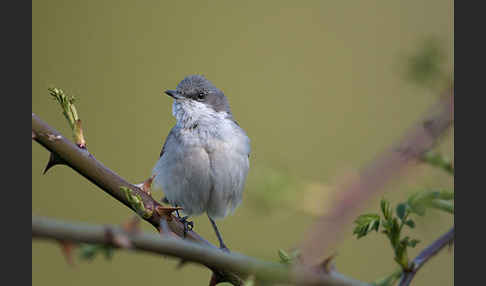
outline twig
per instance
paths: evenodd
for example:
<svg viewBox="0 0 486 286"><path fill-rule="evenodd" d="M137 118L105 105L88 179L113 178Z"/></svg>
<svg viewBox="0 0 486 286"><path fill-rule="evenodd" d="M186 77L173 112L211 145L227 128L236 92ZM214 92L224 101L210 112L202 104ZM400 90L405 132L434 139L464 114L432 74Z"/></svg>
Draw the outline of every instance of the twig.
<svg viewBox="0 0 486 286"><path fill-rule="evenodd" d="M97 226L78 223L74 224L52 219L37 217L32 216L32 237L38 238L87 243L109 245L115 248L156 253L175 257L205 265L211 268L221 269L235 273L248 274L253 274L264 281L270 281L278 283L289 283L301 285L345 285L349 286L368 285L364 283L338 275L327 275L315 272L307 268L301 268L296 271L292 271L286 266L282 264L265 262L233 252L228 253L212 248L206 247L180 239L175 239L169 236L162 237L156 234L146 233L130 233L117 226ZM128 243L124 244L116 243L116 237L122 237Z"/></svg>
<svg viewBox="0 0 486 286"><path fill-rule="evenodd" d="M400 281L399 286L408 286L420 268L432 257L436 254L443 248L447 245L454 240L454 226L449 231L440 237L430 245L423 250L417 257L415 257L411 263L411 271L404 272Z"/></svg>
<svg viewBox="0 0 486 286"><path fill-rule="evenodd" d="M336 193L340 196L329 213L320 217L311 227L308 234L301 245L303 262L307 265L316 264L323 256L327 255L331 247L335 245L342 233L343 227L351 223L366 201L376 194L385 184L405 170L410 162L417 159L434 145L442 134L447 130L453 121L453 98L451 90L447 90L436 105L426 113L427 115L420 123L405 134L404 139L391 149L383 153L366 168L361 173L358 179L352 181L343 186Z"/></svg>

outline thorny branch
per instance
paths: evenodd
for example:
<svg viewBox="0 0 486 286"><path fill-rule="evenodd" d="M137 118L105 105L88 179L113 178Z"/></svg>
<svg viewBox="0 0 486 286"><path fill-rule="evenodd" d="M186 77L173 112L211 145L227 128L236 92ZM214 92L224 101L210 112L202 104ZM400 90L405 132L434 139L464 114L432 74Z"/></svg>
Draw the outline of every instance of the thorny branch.
<svg viewBox="0 0 486 286"><path fill-rule="evenodd" d="M443 133L448 130L453 121L453 89L447 89L441 98L426 114L421 122L406 133L403 139L395 146L381 154L363 170L358 178L346 183L336 192L339 196L330 212L320 217L311 226L308 234L301 245L303 262L308 265L313 265L325 255L329 254L330 247L334 247L345 225L351 224L352 220L361 209L366 201L376 194L385 184L405 170L409 163L417 159L427 151L433 147Z"/></svg>
<svg viewBox="0 0 486 286"><path fill-rule="evenodd" d="M432 257L436 254L443 248L454 240L454 226L449 231L440 237L435 241L427 247L416 257L412 260L410 268L412 270L408 272L404 272L400 281L399 286L408 286L411 282L420 268Z"/></svg>
<svg viewBox="0 0 486 286"><path fill-rule="evenodd" d="M233 253L225 254L212 244L193 231L189 231L186 236L188 240L198 244L191 244L180 239L176 242L172 240L166 240L175 235L183 237L184 225L148 194L136 186L129 183L104 165L85 149L79 148L46 123L32 112L32 139L63 160L63 164L67 165L122 203L134 211L138 212L134 205L126 195L127 192L132 192L133 196L140 199L139 203L144 207L143 219L152 224L166 239L157 241L163 241L178 251L170 250L170 247L165 248L167 253L185 260L199 262L208 267L216 273L218 278L217 282L228 282L234 285L243 285L245 278L250 274L264 280L268 277L276 277L280 281L310 285L368 285L347 277L336 272L329 274L316 272L313 268L300 266L294 269L284 268L277 268L274 273L265 263L256 261L252 264L248 264L248 260L241 259L241 256ZM204 264L202 260L206 254L213 255L212 264ZM76 241L76 235L68 237ZM97 241L101 243L107 243L107 240ZM103 233L103 239L107 239L105 233ZM232 264L225 263L233 260ZM75 232L81 237L81 233Z"/></svg>
<svg viewBox="0 0 486 286"><path fill-rule="evenodd" d="M337 275L325 275L315 272L308 268L302 268L295 272L291 272L284 264L265 262L236 253L228 253L212 248L206 247L180 239L176 239L170 236L162 237L158 235L149 233L129 233L116 226L97 226L78 223L74 224L52 219L37 217L32 217L32 231L33 237L38 238L50 239L108 245L117 248L155 253L167 255L202 264L211 268L224 269L236 273L251 273L263 280L281 283L292 283L303 285L369 285L364 283ZM121 244L116 241L124 241L127 243Z"/></svg>

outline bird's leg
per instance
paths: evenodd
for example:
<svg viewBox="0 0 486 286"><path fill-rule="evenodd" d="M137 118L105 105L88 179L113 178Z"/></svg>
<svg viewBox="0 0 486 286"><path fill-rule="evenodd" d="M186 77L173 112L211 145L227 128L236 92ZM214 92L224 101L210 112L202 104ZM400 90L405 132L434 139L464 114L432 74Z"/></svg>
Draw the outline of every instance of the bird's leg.
<svg viewBox="0 0 486 286"><path fill-rule="evenodd" d="M181 219L181 217L178 210L176 210L177 217L180 219ZM176 203L175 205L176 209L178 206Z"/></svg>
<svg viewBox="0 0 486 286"><path fill-rule="evenodd" d="M208 215L208 217L211 223L219 241L220 247L220 249L226 252L229 252L229 250L224 243L221 235L214 220Z"/></svg>
<svg viewBox="0 0 486 286"><path fill-rule="evenodd" d="M180 222L183 223L184 227L184 239L186 236L187 232L192 230L194 226L194 225L193 221L188 221L189 216L184 216L183 218L179 217Z"/></svg>
<svg viewBox="0 0 486 286"><path fill-rule="evenodd" d="M183 233L184 239L186 236L188 231L191 231L194 227L194 222L192 221L188 221L189 216L187 216L181 217L179 211L177 210L175 210L177 216L180 222L183 223L184 227L184 231ZM166 203L170 203L169 202L165 196L162 200L162 202ZM177 208L179 206L176 204L173 205Z"/></svg>

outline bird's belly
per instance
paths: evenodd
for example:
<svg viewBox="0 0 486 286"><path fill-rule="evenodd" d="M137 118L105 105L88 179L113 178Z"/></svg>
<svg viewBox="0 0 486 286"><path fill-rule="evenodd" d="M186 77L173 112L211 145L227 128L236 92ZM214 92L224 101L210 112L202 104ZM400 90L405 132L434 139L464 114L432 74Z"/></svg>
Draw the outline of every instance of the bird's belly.
<svg viewBox="0 0 486 286"><path fill-rule="evenodd" d="M197 147L188 147L176 146L170 150L166 150L155 166L153 172L156 175L154 179L154 186L162 189L169 202L173 205L182 206L184 214L191 215L199 215L206 210L211 188L210 163L208 154L203 148Z"/></svg>
<svg viewBox="0 0 486 286"><path fill-rule="evenodd" d="M223 132L218 136L214 136L207 132L197 132L184 130L178 130L178 136L173 137L179 140L166 145L166 149L154 168L153 173L157 175L154 179L154 187L160 187L171 204L181 206L187 215L196 215L206 212L212 218L222 218L233 212L241 202L243 190L249 167L249 140L243 132Z"/></svg>
<svg viewBox="0 0 486 286"><path fill-rule="evenodd" d="M214 146L209 152L211 171L212 188L208 202L207 211L208 215L213 218L222 218L232 213L241 202L243 190L249 167L248 155L239 148L227 142L220 142L218 146Z"/></svg>

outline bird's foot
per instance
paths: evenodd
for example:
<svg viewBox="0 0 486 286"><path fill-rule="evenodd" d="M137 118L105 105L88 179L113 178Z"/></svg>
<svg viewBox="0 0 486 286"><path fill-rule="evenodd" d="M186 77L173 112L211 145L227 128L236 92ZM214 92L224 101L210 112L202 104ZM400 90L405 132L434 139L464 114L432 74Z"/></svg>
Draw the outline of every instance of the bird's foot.
<svg viewBox="0 0 486 286"><path fill-rule="evenodd" d="M189 216L185 216L181 218L179 218L179 220L182 224L183 222L184 228L184 238L185 238L188 231L192 231L192 230L194 227L194 222L192 221L188 221Z"/></svg>
<svg viewBox="0 0 486 286"><path fill-rule="evenodd" d="M175 209L174 210L176 213L178 219L182 221L181 219L183 219L180 214L179 211L180 210L184 209L180 207L176 204L174 204ZM161 200L161 202L167 204L171 204L167 198L168 197L163 197ZM184 218L186 219L189 217L187 216Z"/></svg>

